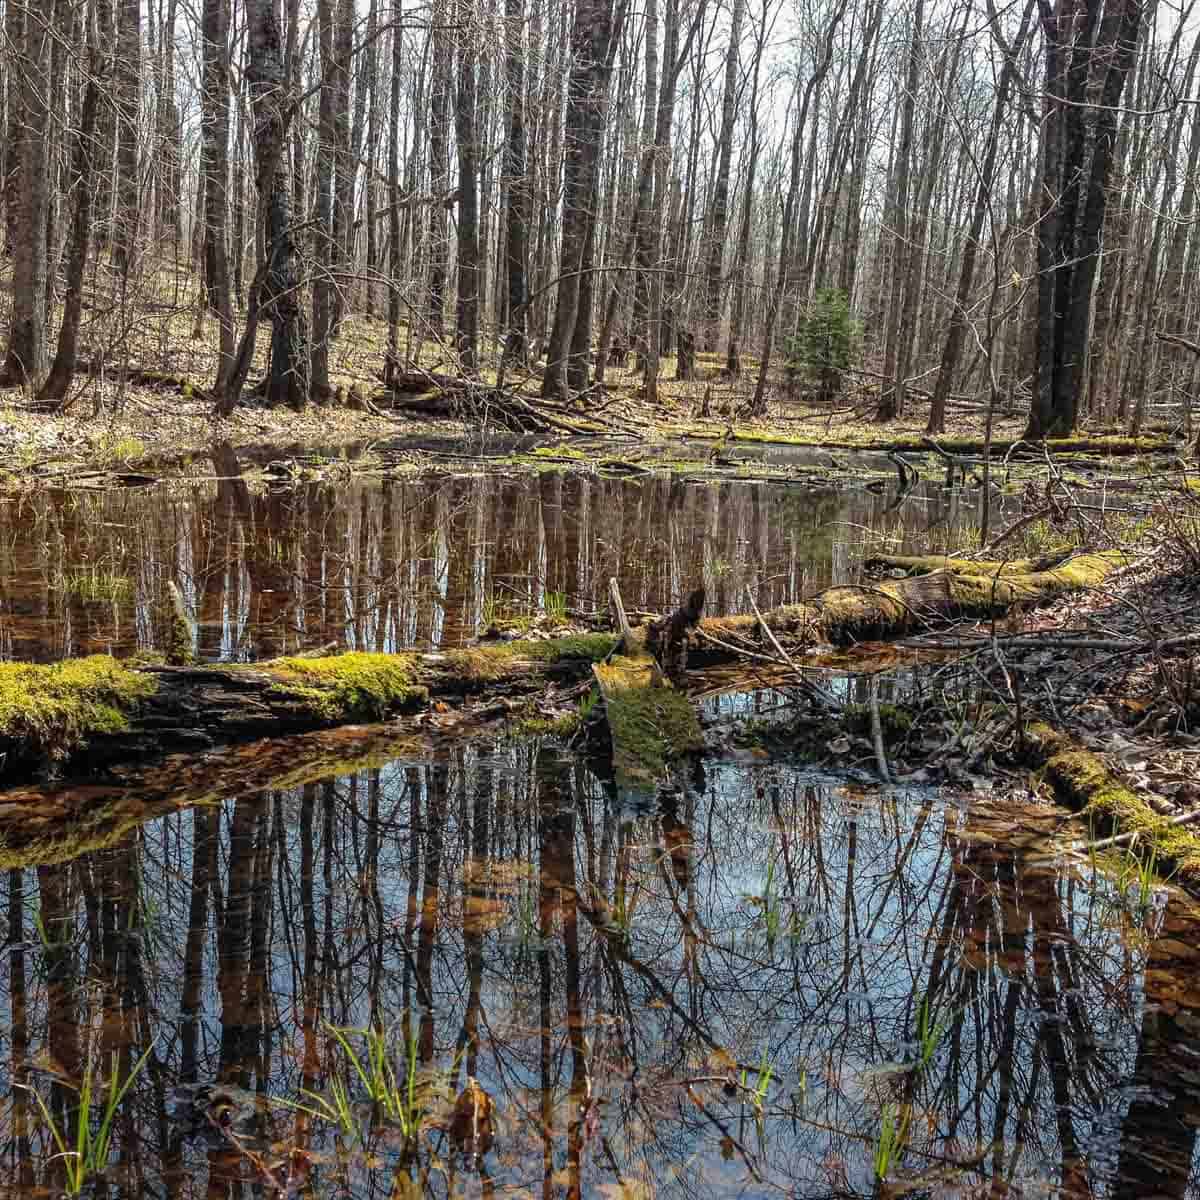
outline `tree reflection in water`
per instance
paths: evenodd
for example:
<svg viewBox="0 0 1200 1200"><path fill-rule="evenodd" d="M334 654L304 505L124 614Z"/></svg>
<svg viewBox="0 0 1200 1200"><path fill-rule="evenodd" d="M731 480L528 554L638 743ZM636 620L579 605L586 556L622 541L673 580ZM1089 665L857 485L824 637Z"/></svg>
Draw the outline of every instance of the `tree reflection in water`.
<svg viewBox="0 0 1200 1200"><path fill-rule="evenodd" d="M957 545L974 519L973 501L932 486L921 488L897 514L888 512L888 495L808 485L731 481L694 487L664 474L636 480L560 474L389 479L252 491L226 456L216 455L216 481L179 482L151 491L34 491L0 507L0 646L8 657L43 661L93 652L127 653L169 645L168 579L177 585L198 625L196 653L204 660L256 660L330 643L363 650L455 646L479 633L498 603L513 616L543 612L547 591L568 596L571 610L607 609L608 578L616 575L631 609L666 610L703 582L710 613L742 609L748 583L766 608L854 578L866 530L883 530L897 552Z"/></svg>
<svg viewBox="0 0 1200 1200"><path fill-rule="evenodd" d="M1197 922L1182 899L1140 919L1103 883L1026 861L1001 842L979 808L922 793L861 794L781 765L716 764L653 812L622 812L580 762L545 747L470 744L442 762L403 761L287 791L245 795L150 820L111 849L9 871L2 1037L9 1070L2 1189L13 1196L61 1182L61 1162L24 1084L38 1089L58 1122L72 1122L83 1065L126 1072L149 1045L154 1050L119 1113L109 1195L240 1195L277 1185L315 1196L503 1194L580 1195L873 1194L873 1154L884 1110L906 1114L908 1140L892 1170L924 1194L1111 1196L1193 1196L1197 1097ZM443 1076L415 1140L362 1106L353 1139L316 1114L271 1103L328 1091L330 1073L347 1065L327 1026L385 1028L398 1058L411 1039L421 1080ZM491 1101L486 1134L466 1149L450 1135L449 1104L471 1077ZM759 1118L751 1095L764 1054L773 1074ZM924 1011L933 1046L917 1045Z"/></svg>

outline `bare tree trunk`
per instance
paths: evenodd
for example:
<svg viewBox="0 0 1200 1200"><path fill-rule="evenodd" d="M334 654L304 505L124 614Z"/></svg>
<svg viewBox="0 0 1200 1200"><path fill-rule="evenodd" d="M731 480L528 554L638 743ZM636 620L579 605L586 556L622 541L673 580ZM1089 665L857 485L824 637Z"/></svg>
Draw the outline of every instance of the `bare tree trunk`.
<svg viewBox="0 0 1200 1200"><path fill-rule="evenodd" d="M614 29L613 0L576 0L574 28L572 34L572 68L568 85L565 140L562 244L554 321L547 351L547 363L542 394L549 399L567 394L567 361L579 312L580 274L584 264L590 233L606 101L610 42Z"/></svg>
<svg viewBox="0 0 1200 1200"><path fill-rule="evenodd" d="M333 393L329 369L329 349L333 331L336 282L333 274L336 256L333 213L338 130L337 125L337 63L335 45L335 29L337 21L336 0L318 0L317 10L320 57L318 135L315 158L314 248L316 261L312 292L311 381L312 393L321 403Z"/></svg>
<svg viewBox="0 0 1200 1200"><path fill-rule="evenodd" d="M277 0L246 0L249 52L247 79L255 122L254 142L257 189L260 207L260 236L262 259L262 311L272 319L272 340L266 388L268 404L286 403L295 410L303 409L309 400L309 341L300 292L300 260L293 227L291 184L284 163L287 120L285 115L292 87L286 73ZM258 314L252 311L247 318L247 334L251 333ZM237 399L237 385L230 391L230 404ZM239 366L245 358L239 350ZM254 310L256 296L249 307Z"/></svg>
<svg viewBox="0 0 1200 1200"><path fill-rule="evenodd" d="M436 0L432 10L433 28L433 55L429 125L431 207L429 231L429 268L427 302L427 319L432 337L441 342L443 333L448 252L447 209L444 200L448 191L449 152L448 147L448 130L451 78L451 50L446 0Z"/></svg>
<svg viewBox="0 0 1200 1200"><path fill-rule="evenodd" d="M738 244L733 263L734 280L729 335L726 357L726 371L731 378L741 377L741 342L744 334L749 276L749 249L753 221L755 186L759 152L758 98L760 72L767 27L766 13L764 12L756 43L749 106L749 142Z"/></svg>
<svg viewBox="0 0 1200 1200"><path fill-rule="evenodd" d="M63 408L76 366L78 335L82 306L82 285L89 251L94 191L93 146L100 100L94 51L87 72L87 80L80 118L80 127L75 147L74 184L76 196L67 249L66 284L63 315L56 355L49 374L39 394L39 401L55 401Z"/></svg>
<svg viewBox="0 0 1200 1200"><path fill-rule="evenodd" d="M715 351L719 341L722 298L722 264L728 216L730 175L739 61L739 45L747 0L734 0L731 17L730 38L726 58L720 134L718 140L718 157L710 220L706 278L706 322L704 344L706 350Z"/></svg>
<svg viewBox="0 0 1200 1200"><path fill-rule="evenodd" d="M140 0L120 0L117 12L118 20L116 46L116 105L118 128L117 176L116 191L117 214L113 229L112 248L114 265L126 276L132 273L140 221L140 208L138 164L141 72Z"/></svg>
<svg viewBox="0 0 1200 1200"><path fill-rule="evenodd" d="M366 39L365 91L367 96L367 160L364 176L365 180L366 266L365 313L369 318L375 315L375 282L379 266L378 225L376 168L380 125L379 116L380 102L378 82L378 12L379 0L370 0Z"/></svg>
<svg viewBox="0 0 1200 1200"><path fill-rule="evenodd" d="M766 379L774 343L775 328L781 302L787 282L789 261L791 257L789 244L800 183L801 151L803 135L813 95L823 82L833 60L835 36L846 10L848 0L840 0L826 27L822 57L805 83L801 102L798 109L791 150L791 168L788 194L782 210L781 238L777 278L768 301L759 372L750 410L753 415L760 416L766 413ZM770 285L768 274L763 283Z"/></svg>
<svg viewBox="0 0 1200 1200"><path fill-rule="evenodd" d="M19 143L21 157L17 236L13 249L13 308L6 355L0 374L0 384L36 384L46 365L46 291L47 249L45 233L49 196L49 138L45 136L22 136ZM53 22L33 17L26 7L22 20L23 37L13 54L14 65L20 75L20 118L28 131L46 130L48 86L47 78Z"/></svg>
<svg viewBox="0 0 1200 1200"><path fill-rule="evenodd" d="M478 365L479 287L479 263L480 259L478 186L479 180L476 78L476 37L469 0L459 0L457 9L458 75L455 105L455 123L458 148L457 317L456 343L463 371L473 374Z"/></svg>
<svg viewBox="0 0 1200 1200"><path fill-rule="evenodd" d="M669 69L677 60L679 37L679 0L667 0L663 33L663 76L660 87L655 127L654 189L649 222L638 234L645 237L644 258L653 272L648 289L649 302L646 317L645 339L644 373L646 399L652 406L658 403L657 389L663 330L665 267L662 251L664 210L666 206L668 177L670 173L670 135L673 121L678 71Z"/></svg>
<svg viewBox="0 0 1200 1200"><path fill-rule="evenodd" d="M352 157L350 113L351 76L355 11L355 0L337 0L333 52L335 92L334 125L336 137L334 199L332 230L333 280L331 337L335 339L344 317L351 281L349 270L352 262L353 242L354 192L358 166Z"/></svg>
<svg viewBox="0 0 1200 1200"><path fill-rule="evenodd" d="M1037 383L1025 437L1031 440L1067 434L1075 428L1091 329L1091 307L1117 130L1117 112L1127 76L1134 65L1142 26L1141 0L1119 0L1100 17L1101 0L1087 0L1083 21L1073 21L1073 13L1065 9L1055 17L1046 0L1040 0L1046 33L1047 113L1043 128L1043 214L1039 240L1039 297ZM1091 78L1094 65L1099 77L1099 98L1093 110L1087 101L1098 80ZM1095 120L1090 133L1084 123L1085 112ZM1090 169L1083 173L1089 144L1091 148Z"/></svg>
<svg viewBox="0 0 1200 1200"><path fill-rule="evenodd" d="M505 261L507 288L507 333L504 350L506 362L524 363L526 355L526 309L528 302L527 266L530 201L526 146L524 52L521 42L524 22L524 0L505 0L505 75L507 90L507 115L504 188L506 196Z"/></svg>
<svg viewBox="0 0 1200 1200"><path fill-rule="evenodd" d="M403 55L402 0L392 0L392 42L388 155L389 249L388 290L388 352L385 363L385 382L390 383L397 369L399 358L399 331L401 307L401 273L404 265L401 246L400 175L400 105L402 90Z"/></svg>
<svg viewBox="0 0 1200 1200"><path fill-rule="evenodd" d="M901 413L902 395L902 382L897 376L897 355L903 304L903 287L908 278L908 269L912 248L908 239L909 219L909 183L915 106L922 51L924 0L915 0L909 59L901 115L901 130L895 170L895 199L892 206L894 227L892 237L892 273L882 382L875 420L882 422L896 418Z"/></svg>
<svg viewBox="0 0 1200 1200"><path fill-rule="evenodd" d="M24 185L21 174L24 155L22 148L23 132L26 126L23 117L25 82L17 62L24 43L27 5L16 0L9 0L5 7L5 37L11 58L6 72L5 93L6 120L4 195L6 227L5 253L10 256L14 255L18 244L21 222L21 197Z"/></svg>
<svg viewBox="0 0 1200 1200"><path fill-rule="evenodd" d="M975 257L992 196L999 143L1009 92L1016 75L1018 56L1029 32L1036 0L1026 0L1020 28L1011 47L1004 49L1004 61L999 80L987 141L980 165L970 229L965 240L956 295L933 396L927 428L931 434L944 431L946 404L957 368L968 323L968 303L974 283Z"/></svg>
<svg viewBox="0 0 1200 1200"><path fill-rule="evenodd" d="M167 0L166 13L161 34L160 59L160 86L156 110L156 124L158 148L157 179L157 223L160 234L169 230L177 253L182 233L182 220L180 118L176 95L175 36L178 0Z"/></svg>
<svg viewBox="0 0 1200 1200"><path fill-rule="evenodd" d="M229 0L204 0L202 11L202 63L201 171L204 181L204 238L205 276L209 306L216 315L219 326L219 362L212 394L218 407L224 404L233 366L234 328L229 270L227 189L229 129Z"/></svg>

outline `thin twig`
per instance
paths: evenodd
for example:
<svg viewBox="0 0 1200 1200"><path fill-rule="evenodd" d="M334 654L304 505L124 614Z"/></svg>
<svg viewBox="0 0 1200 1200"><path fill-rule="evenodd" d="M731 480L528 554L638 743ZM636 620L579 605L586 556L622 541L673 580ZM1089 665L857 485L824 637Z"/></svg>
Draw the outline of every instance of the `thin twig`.
<svg viewBox="0 0 1200 1200"><path fill-rule="evenodd" d="M868 682L868 690L872 738L878 771L882 782L887 786L892 783L883 742L881 721L878 700L878 676L872 675Z"/></svg>

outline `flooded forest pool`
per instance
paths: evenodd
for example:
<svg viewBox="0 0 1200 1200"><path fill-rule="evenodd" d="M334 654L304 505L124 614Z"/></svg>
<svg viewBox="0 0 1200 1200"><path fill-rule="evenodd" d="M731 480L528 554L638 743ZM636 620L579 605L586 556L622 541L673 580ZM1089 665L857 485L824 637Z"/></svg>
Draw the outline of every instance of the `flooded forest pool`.
<svg viewBox="0 0 1200 1200"><path fill-rule="evenodd" d="M5 1095L0 1195L159 1197L678 1196L1198 1197L1196 1135L1200 1114L1200 909L1168 887L1137 896L1091 863L1049 852L1062 814L975 792L853 786L794 760L733 751L712 756L645 807L626 807L585 758L552 741L484 735L440 740L396 726L272 742L183 761L160 791L97 778L0 795L0 815L34 799L48 812L109 812L1 844L0 1090ZM162 645L166 581L175 581L196 617L201 658L247 660L329 643L366 650L457 645L476 635L500 606L537 612L554 593L580 612L599 608L611 573L633 609L661 610L703 581L715 612L739 608L749 585L760 604L778 604L855 576L869 530L915 552L971 526L974 500L931 488L892 514L888 495L767 483L683 484L658 475L632 481L545 473L318 484L260 494L229 478L146 491L36 493L0 504L0 632L5 656L42 659ZM92 1128L100 1129L109 1086L123 1087L101 1159L73 1155L83 1081L96 1092Z"/></svg>

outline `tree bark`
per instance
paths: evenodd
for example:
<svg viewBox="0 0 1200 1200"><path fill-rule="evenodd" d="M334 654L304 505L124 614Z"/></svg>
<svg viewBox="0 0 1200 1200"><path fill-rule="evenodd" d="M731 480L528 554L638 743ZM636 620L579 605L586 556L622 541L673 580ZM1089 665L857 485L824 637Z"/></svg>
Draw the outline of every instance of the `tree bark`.
<svg viewBox="0 0 1200 1200"><path fill-rule="evenodd" d="M430 182L433 201L430 206L429 245L429 268L426 315L428 331L438 342L442 342L444 317L448 251L447 210L442 200L449 190L448 183L449 159L448 140L451 76L451 49L446 0L437 0L433 8L431 101L429 114Z"/></svg>
<svg viewBox="0 0 1200 1200"><path fill-rule="evenodd" d="M354 196L358 165L352 153L350 105L355 0L337 0L333 46L334 80L335 179L332 224L332 314L330 337L336 337L344 317L352 280L350 273L353 256L354 232Z"/></svg>
<svg viewBox="0 0 1200 1200"><path fill-rule="evenodd" d="M400 141L400 121L403 63L402 0L392 0L392 40L388 158L389 241L388 286L388 351L385 362L384 381L390 383L399 361L399 332L401 308L401 275L404 265L401 242Z"/></svg>
<svg viewBox="0 0 1200 1200"><path fill-rule="evenodd" d="M504 361L522 364L526 357L528 229L530 214L530 193L527 175L527 155L525 113L524 49L522 45L525 0L505 0L505 75L507 94L504 191L506 199L505 224L505 263L507 290L507 331L504 348Z"/></svg>
<svg viewBox="0 0 1200 1200"><path fill-rule="evenodd" d="M1134 64L1142 25L1141 0L1122 0L1105 9L1101 22L1101 0L1088 0L1073 42L1069 40L1073 12L1064 0L1057 15L1050 9L1048 0L1039 0L1046 37L1046 92L1041 181L1042 207L1038 249L1039 279L1037 377L1026 435L1029 440L1068 435L1076 426L1091 327L1091 306L1116 138L1118 108L1127 77ZM1099 97L1094 104L1088 100L1099 82ZM1091 146L1090 169L1084 171L1089 142ZM1090 133L1085 124L1085 113L1094 122Z"/></svg>
<svg viewBox="0 0 1200 1200"><path fill-rule="evenodd" d="M229 111L229 0L204 0L202 11L202 62L201 171L204 182L204 252L208 305L217 317L219 328L219 361L212 393L218 407L224 405L232 371L234 350L234 324L229 266L227 181L228 177Z"/></svg>
<svg viewBox="0 0 1200 1200"><path fill-rule="evenodd" d="M337 103L337 77L339 68L335 48L338 0L318 0L317 11L320 64L317 143L315 158L315 191L313 217L314 231L315 271L312 285L311 384L314 395L323 402L332 392L329 370L329 350L333 332L336 284L333 272L337 255L333 224L335 177L338 154Z"/></svg>
<svg viewBox="0 0 1200 1200"><path fill-rule="evenodd" d="M476 88L477 52L470 0L459 0L457 9L458 73L454 111L458 153L457 296L456 344L462 369L473 375L477 368L480 286L478 121Z"/></svg>
<svg viewBox="0 0 1200 1200"><path fill-rule="evenodd" d="M728 217L730 176L734 122L737 94L740 38L747 0L734 0L731 17L730 36L726 59L723 89L721 125L718 141L717 163L710 220L706 278L706 303L705 350L716 351L719 339L722 298L722 266Z"/></svg>
<svg viewBox="0 0 1200 1200"><path fill-rule="evenodd" d="M986 144L981 163L970 227L965 240L955 298L926 429L930 433L944 432L946 404L958 365L969 320L968 305L974 282L975 259L992 197L1000 138L1009 93L1017 71L1017 57L1028 36L1036 0L1027 0L1020 27L1011 47L1005 53Z"/></svg>
<svg viewBox="0 0 1200 1200"><path fill-rule="evenodd" d="M277 0L247 0L249 54L247 78L255 122L254 144L257 188L260 208L259 233L264 270L262 309L272 320L272 339L266 391L268 404L284 403L298 411L309 402L309 353L308 332L300 296L300 258L293 228L291 183L283 166L288 117L286 104L292 90L286 71Z"/></svg>
<svg viewBox="0 0 1200 1200"><path fill-rule="evenodd" d="M74 182L76 196L67 249L64 308L56 355L49 374L37 398L43 402L56 402L63 411L76 365L79 327L82 309L82 286L89 250L93 211L94 183L93 153L99 103L99 91L93 54L89 67L80 117L80 127L75 147Z"/></svg>
<svg viewBox="0 0 1200 1200"><path fill-rule="evenodd" d="M138 169L139 125L141 90L141 51L140 0L120 0L117 12L116 65L117 158L116 193L117 209L112 238L113 264L126 278L133 272L136 246L140 225L140 193Z"/></svg>
<svg viewBox="0 0 1200 1200"><path fill-rule="evenodd" d="M36 384L46 366L46 302L47 248L45 233L50 197L49 164L49 137L40 135L46 129L48 86L47 72L53 26L51 21L33 18L25 2L22 22L23 34L19 48L14 48L13 62L20 75L20 113L25 129L36 134L19 138L20 166L18 204L17 240L13 248L12 314L5 360L0 372L0 384Z"/></svg>
<svg viewBox="0 0 1200 1200"><path fill-rule="evenodd" d="M894 419L902 412L902 381L896 374L904 286L908 279L908 266L913 249L908 237L909 223L909 187L915 107L922 51L924 0L916 0L900 125L900 139L894 173L895 197L891 206L893 214L892 249L892 274L888 309L882 384L875 416L879 423Z"/></svg>
<svg viewBox="0 0 1200 1200"><path fill-rule="evenodd" d="M608 68L614 25L613 0L575 0L575 22L571 38L571 72L567 89L564 165L562 238L554 320L548 347L542 395L547 398L564 397L568 392L567 365L579 311L580 285L594 213L596 185L607 96Z"/></svg>

